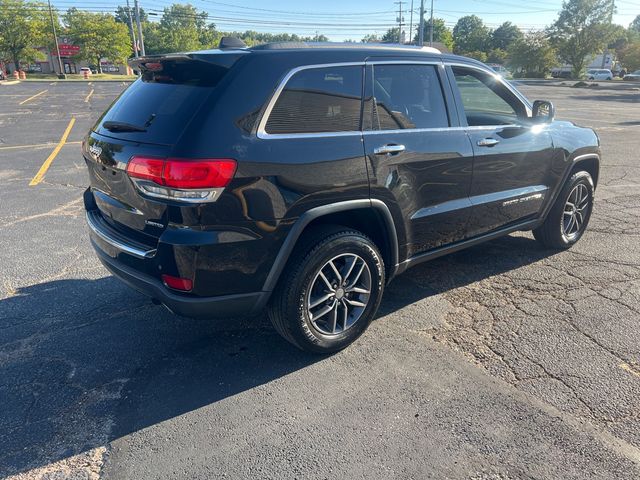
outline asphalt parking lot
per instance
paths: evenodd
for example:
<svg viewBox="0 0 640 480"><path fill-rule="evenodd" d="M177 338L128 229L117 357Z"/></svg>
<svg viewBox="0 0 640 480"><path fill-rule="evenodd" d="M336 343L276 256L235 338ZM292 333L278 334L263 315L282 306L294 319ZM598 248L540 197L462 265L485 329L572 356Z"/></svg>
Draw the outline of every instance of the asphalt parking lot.
<svg viewBox="0 0 640 480"><path fill-rule="evenodd" d="M557 479L582 478L640 478L640 126L640 91L631 89L581 89L544 85L519 86L530 99L552 99L560 117L597 129L604 156L591 226L577 247L559 254L539 247L528 233L520 233L424 264L397 278L386 290L379 317L358 343L331 358L299 353L275 333L264 316L206 322L177 318L111 277L97 262L88 241L80 197L88 181L79 151L81 138L126 84L119 82L34 82L0 87L0 309L0 478L145 478L383 478Z"/></svg>

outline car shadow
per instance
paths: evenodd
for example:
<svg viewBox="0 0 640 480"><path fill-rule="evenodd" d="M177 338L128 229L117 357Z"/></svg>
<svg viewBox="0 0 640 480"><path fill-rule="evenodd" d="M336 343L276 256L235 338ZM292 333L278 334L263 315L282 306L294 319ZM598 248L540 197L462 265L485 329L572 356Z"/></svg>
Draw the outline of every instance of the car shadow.
<svg viewBox="0 0 640 480"><path fill-rule="evenodd" d="M282 340L269 325L265 315L244 319L197 321L176 317L111 277L92 280L82 279L55 280L19 289L14 295L0 301L0 475L22 472L104 445L112 440L273 381L321 361L323 357L302 352ZM552 254L527 237L507 237L423 264L400 276L389 285L380 310L379 318L430 296L535 262Z"/></svg>

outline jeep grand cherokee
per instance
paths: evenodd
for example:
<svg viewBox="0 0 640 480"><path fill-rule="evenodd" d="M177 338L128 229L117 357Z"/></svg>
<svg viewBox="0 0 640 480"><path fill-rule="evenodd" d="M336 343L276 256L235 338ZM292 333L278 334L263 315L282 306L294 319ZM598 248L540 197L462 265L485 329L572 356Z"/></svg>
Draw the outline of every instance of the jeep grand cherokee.
<svg viewBox="0 0 640 480"><path fill-rule="evenodd" d="M181 315L206 318L258 312L265 307L277 331L296 346L315 352L332 352L345 347L361 335L376 314L386 283L408 268L426 260L517 231L532 230L536 239L549 248L566 249L579 240L589 222L599 170L600 144L594 131L554 119L553 104L539 100L532 104L510 84L478 61L417 47L323 44L271 44L248 48L226 40L219 49L139 58L131 64L142 76L126 89L94 126L82 144L91 185L84 196L91 239L99 258L115 276Z"/></svg>

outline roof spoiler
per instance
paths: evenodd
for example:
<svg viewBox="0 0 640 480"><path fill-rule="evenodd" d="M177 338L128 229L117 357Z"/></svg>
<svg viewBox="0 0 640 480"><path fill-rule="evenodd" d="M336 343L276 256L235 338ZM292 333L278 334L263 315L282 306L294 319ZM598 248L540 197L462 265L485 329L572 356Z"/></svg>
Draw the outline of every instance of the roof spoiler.
<svg viewBox="0 0 640 480"><path fill-rule="evenodd" d="M229 68L234 64L241 55L248 53L247 51L238 50L237 52L216 50L201 51L182 53L175 53L156 55L151 55L135 58L128 59L128 65L133 69L144 71L153 71L157 70L158 64L164 62L184 62L193 61L202 62L222 67Z"/></svg>

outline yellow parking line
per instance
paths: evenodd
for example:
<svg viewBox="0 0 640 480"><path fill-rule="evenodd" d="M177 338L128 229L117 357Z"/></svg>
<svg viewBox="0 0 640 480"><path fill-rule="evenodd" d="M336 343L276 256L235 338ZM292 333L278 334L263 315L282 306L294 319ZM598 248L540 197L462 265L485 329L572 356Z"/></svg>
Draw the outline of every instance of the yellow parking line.
<svg viewBox="0 0 640 480"><path fill-rule="evenodd" d="M37 173L33 178L29 184L29 186L33 186L37 185L41 182L45 175L49 167L58 154L61 149L64 145L75 122L75 117L72 117L58 144L49 156L45 161Z"/></svg>
<svg viewBox="0 0 640 480"><path fill-rule="evenodd" d="M635 376L640 377L640 370L626 363L622 363L618 366L622 369Z"/></svg>
<svg viewBox="0 0 640 480"><path fill-rule="evenodd" d="M90 98L93 94L94 93L94 89L91 89L91 90L84 100L85 103L89 103L88 102Z"/></svg>
<svg viewBox="0 0 640 480"><path fill-rule="evenodd" d="M20 145L4 146L0 146L0 151L7 150L21 149L36 148L42 148L51 146L56 144L52 142L48 142L48 143ZM65 145L69 145L80 144L83 142L79 141L73 141L71 142L65 142Z"/></svg>
<svg viewBox="0 0 640 480"><path fill-rule="evenodd" d="M22 105L33 99L34 99L47 92L49 90L44 90L26 99L19 103L19 105Z"/></svg>

